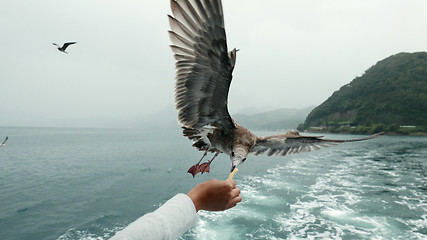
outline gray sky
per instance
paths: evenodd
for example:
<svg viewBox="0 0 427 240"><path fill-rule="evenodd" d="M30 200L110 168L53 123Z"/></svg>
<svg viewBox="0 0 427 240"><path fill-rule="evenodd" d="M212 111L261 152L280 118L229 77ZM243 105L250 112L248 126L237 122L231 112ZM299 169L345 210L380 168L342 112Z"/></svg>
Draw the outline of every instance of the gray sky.
<svg viewBox="0 0 427 240"><path fill-rule="evenodd" d="M103 0L1 0L0 13L0 126L29 126L138 127L139 121L173 104L174 86L174 62L167 33L169 28L166 14L170 13L169 0L127 0L123 1ZM239 49L229 100L229 106L231 113L250 107L269 110L277 108L300 108L321 104L334 92L380 60L396 53L427 51L427 1L423 0L292 0L249 1L245 0L223 0L228 47ZM52 43L61 44L68 41L79 42L69 47L67 55L56 50Z"/></svg>

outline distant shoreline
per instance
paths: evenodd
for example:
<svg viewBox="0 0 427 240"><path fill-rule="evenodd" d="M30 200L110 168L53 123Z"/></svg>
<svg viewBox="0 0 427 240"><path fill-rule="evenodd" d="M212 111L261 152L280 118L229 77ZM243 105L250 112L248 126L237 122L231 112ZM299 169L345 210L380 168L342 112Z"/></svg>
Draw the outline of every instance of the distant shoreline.
<svg viewBox="0 0 427 240"><path fill-rule="evenodd" d="M427 137L427 132L416 132L406 133L402 133L391 131L386 131L381 135L394 136L418 136ZM313 131L311 128L311 131L305 130L304 133L323 133L342 134L350 134L363 135L376 134L374 133L359 133L347 131L319 131Z"/></svg>

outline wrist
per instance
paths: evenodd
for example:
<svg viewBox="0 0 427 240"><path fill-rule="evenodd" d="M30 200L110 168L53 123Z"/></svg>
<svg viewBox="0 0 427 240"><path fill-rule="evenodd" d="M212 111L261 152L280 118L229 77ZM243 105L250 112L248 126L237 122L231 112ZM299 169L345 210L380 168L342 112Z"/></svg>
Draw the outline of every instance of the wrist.
<svg viewBox="0 0 427 240"><path fill-rule="evenodd" d="M201 211L201 203L199 195L193 191L190 191L187 195L192 201L196 210L197 213L200 209Z"/></svg>

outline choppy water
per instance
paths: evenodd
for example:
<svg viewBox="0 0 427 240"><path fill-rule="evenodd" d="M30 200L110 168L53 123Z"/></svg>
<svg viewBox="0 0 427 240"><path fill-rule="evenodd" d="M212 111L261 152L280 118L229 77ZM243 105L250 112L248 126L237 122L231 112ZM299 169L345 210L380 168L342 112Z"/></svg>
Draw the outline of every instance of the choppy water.
<svg viewBox="0 0 427 240"><path fill-rule="evenodd" d="M211 173L193 178L185 171L200 158L201 153L192 148L190 142L181 136L179 130L128 130L96 129L24 128L0 127L0 140L8 134L9 140L5 147L0 148L0 240L25 239L107 239L119 230L143 214L154 210L165 201L180 191L185 193L200 182L213 178L223 179L227 177L230 164L227 156L217 158L211 168ZM427 137L414 137L384 136L379 139L337 146L309 153L279 157L250 156L240 167L235 179L242 192L243 202L236 207L224 212L200 212L200 218L196 226L184 235L181 239L427 239ZM353 136L332 135L336 138L348 138Z"/></svg>

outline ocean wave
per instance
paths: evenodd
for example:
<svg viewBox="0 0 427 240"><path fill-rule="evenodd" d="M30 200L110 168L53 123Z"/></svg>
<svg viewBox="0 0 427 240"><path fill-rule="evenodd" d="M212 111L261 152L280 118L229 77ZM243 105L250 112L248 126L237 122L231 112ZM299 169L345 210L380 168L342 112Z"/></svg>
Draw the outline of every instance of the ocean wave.
<svg viewBox="0 0 427 240"><path fill-rule="evenodd" d="M113 228L109 228L91 229L78 229L74 228L70 229L65 233L58 238L56 239L59 240L105 240L110 238L118 231L124 228L122 227L117 227Z"/></svg>
<svg viewBox="0 0 427 240"><path fill-rule="evenodd" d="M122 221L118 221L118 216L114 215L105 215L92 221L85 223L80 226L76 228L72 228L68 230L63 234L56 239L58 240L105 240L110 238L115 235L115 233L123 229L128 223Z"/></svg>

